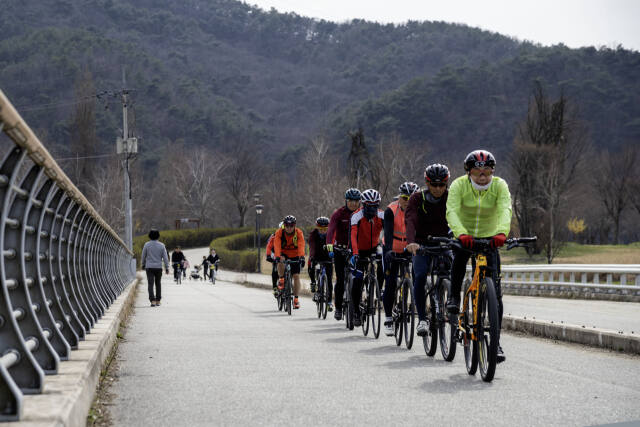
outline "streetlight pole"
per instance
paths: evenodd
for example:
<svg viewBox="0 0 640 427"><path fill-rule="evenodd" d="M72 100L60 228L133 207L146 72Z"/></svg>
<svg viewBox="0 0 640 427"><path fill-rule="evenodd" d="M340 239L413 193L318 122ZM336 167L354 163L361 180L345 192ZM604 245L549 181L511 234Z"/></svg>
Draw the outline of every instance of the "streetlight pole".
<svg viewBox="0 0 640 427"><path fill-rule="evenodd" d="M254 243L254 248L256 248L257 239L258 219L256 214L256 225L255 227L256 231L254 234L254 240L253 245ZM254 205L258 206L260 199L260 194L258 193L254 193L253 198L254 201Z"/></svg>
<svg viewBox="0 0 640 427"><path fill-rule="evenodd" d="M255 205L256 210L256 214L257 246L257 272L260 273L261 271L260 246L261 248L260 235L260 221L259 219L263 211L264 206L260 204Z"/></svg>

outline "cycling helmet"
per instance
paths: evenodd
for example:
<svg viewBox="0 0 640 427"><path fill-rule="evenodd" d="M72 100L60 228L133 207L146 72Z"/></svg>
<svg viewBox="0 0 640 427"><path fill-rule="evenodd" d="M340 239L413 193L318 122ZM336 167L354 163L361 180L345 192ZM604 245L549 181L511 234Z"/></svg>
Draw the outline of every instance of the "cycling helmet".
<svg viewBox="0 0 640 427"><path fill-rule="evenodd" d="M487 166L495 169L496 162L494 157L489 151L483 150L475 150L468 154L465 159L464 166L465 171L469 171L475 167L482 167Z"/></svg>
<svg viewBox="0 0 640 427"><path fill-rule="evenodd" d="M350 200L357 200L357 201L361 200L362 196L361 192L356 188L349 188L345 193L345 199Z"/></svg>
<svg viewBox="0 0 640 427"><path fill-rule="evenodd" d="M415 192L417 191L419 187L416 183L412 182L404 182L404 183L400 185L399 190L400 194L403 195L410 196Z"/></svg>
<svg viewBox="0 0 640 427"><path fill-rule="evenodd" d="M283 220L283 224L286 225L294 225L298 222L297 221L295 217L291 215L287 215Z"/></svg>
<svg viewBox="0 0 640 427"><path fill-rule="evenodd" d="M369 190L365 190L362 194L362 202L365 204L372 205L376 205L380 203L381 199L380 193L377 191L373 189L367 189Z"/></svg>
<svg viewBox="0 0 640 427"><path fill-rule="evenodd" d="M448 167L444 165L440 164L433 164L426 167L424 175L425 177L425 181L429 183L447 183L450 177L450 173Z"/></svg>
<svg viewBox="0 0 640 427"><path fill-rule="evenodd" d="M321 227L327 227L329 224L329 218L323 216L316 218L316 225L320 226Z"/></svg>

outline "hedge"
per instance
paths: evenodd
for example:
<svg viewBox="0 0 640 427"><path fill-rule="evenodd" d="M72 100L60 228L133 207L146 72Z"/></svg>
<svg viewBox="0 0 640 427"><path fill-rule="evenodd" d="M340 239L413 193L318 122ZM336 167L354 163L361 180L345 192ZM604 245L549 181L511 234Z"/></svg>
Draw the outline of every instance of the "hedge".
<svg viewBox="0 0 640 427"><path fill-rule="evenodd" d="M226 269L248 272L255 272L257 267L257 250L253 248L254 230L244 232L217 238L211 242L210 247L214 248L221 259L221 264ZM274 229L261 229L261 257L264 256L264 251L268 237L276 230Z"/></svg>
<svg viewBox="0 0 640 427"><path fill-rule="evenodd" d="M211 241L216 238L242 232L249 228L201 228L197 229L171 230L160 230L160 241L165 244L170 253L176 246L180 246L184 248L195 247L201 247L210 245ZM143 246L149 239L147 235L136 236L133 240L133 247L134 255L139 264L140 259Z"/></svg>

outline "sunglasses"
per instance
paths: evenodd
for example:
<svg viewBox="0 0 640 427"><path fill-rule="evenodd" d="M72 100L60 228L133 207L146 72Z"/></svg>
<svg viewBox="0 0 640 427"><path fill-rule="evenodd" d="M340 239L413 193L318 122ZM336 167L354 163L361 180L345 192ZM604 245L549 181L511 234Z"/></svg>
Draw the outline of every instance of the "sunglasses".
<svg viewBox="0 0 640 427"><path fill-rule="evenodd" d="M401 195L398 197L404 200L409 200L410 198L410 196L408 195Z"/></svg>
<svg viewBox="0 0 640 427"><path fill-rule="evenodd" d="M470 172L472 175L477 176L483 173L489 175L493 174L493 170L491 167L485 166L483 167L474 167Z"/></svg>
<svg viewBox="0 0 640 427"><path fill-rule="evenodd" d="M448 184L444 183L429 183L430 186L435 187L444 187Z"/></svg>

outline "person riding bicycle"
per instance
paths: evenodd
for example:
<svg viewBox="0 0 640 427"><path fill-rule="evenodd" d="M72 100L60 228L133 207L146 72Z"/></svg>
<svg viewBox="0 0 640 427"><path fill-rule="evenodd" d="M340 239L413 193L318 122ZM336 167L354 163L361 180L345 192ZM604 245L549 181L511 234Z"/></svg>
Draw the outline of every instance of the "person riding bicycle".
<svg viewBox="0 0 640 427"><path fill-rule="evenodd" d="M448 197L446 217L455 237L459 239L463 247L469 249L473 248L475 238L490 239L493 250L503 246L510 231L512 212L511 197L507 183L502 179L494 175L496 162L494 156L487 150L476 150L467 155L464 162L465 174L452 182ZM471 255L468 251L456 250L453 262L451 278L452 292L446 308L457 315L459 308L461 287L466 270L466 265ZM498 299L499 327L501 327L503 311L502 294L499 278L500 262L498 250L487 255L487 265L491 269ZM506 359L502 347L498 346L498 363Z"/></svg>
<svg viewBox="0 0 640 427"><path fill-rule="evenodd" d="M398 199L389 204L384 213L384 234L383 263L384 277L386 282L383 297L383 302L386 318L384 324L384 328L385 334L389 336L393 335L393 325L392 312L396 289L397 279L400 263L396 260L392 259L393 256L403 256L407 243L405 221L405 212L411 195L419 189L418 185L412 182L405 182L399 186L399 194Z"/></svg>
<svg viewBox="0 0 640 427"><path fill-rule="evenodd" d="M316 293L316 286L315 267L318 262L323 261L331 261L329 254L325 247L326 242L326 238L329 222L329 218L323 216L316 218L316 226L309 234L308 240L309 244L309 250L308 273L311 280L311 292ZM326 272L328 281L327 286L328 293L327 310L333 311L331 300L332 290L332 284L333 264L326 264Z"/></svg>
<svg viewBox="0 0 640 427"><path fill-rule="evenodd" d="M340 245L346 248L349 246L350 236L350 221L352 214L360 207L361 193L357 188L348 188L345 193L345 205L335 210L330 219L326 237L326 245L327 251L334 260L336 279L334 288L335 292L335 309L334 318L338 321L342 319L342 309L346 263L346 259L343 256L333 257L333 246Z"/></svg>
<svg viewBox="0 0 640 427"><path fill-rule="evenodd" d="M177 283L178 275L182 266L185 257L181 250L180 246L176 246L171 256L171 261L173 269L174 277L174 282L175 280Z"/></svg>
<svg viewBox="0 0 640 427"><path fill-rule="evenodd" d="M287 215L283 221L283 228L276 231L274 238L274 245L275 259L277 263L277 269L279 278L278 283L278 289L283 290L285 285L284 278L285 266L282 260L298 260L299 262L291 265L291 273L293 277L294 285L294 309L298 309L300 306L298 297L301 286L299 274L302 265L304 267L305 253L305 245L304 234L302 230L296 227L297 220L293 215Z"/></svg>
<svg viewBox="0 0 640 427"><path fill-rule="evenodd" d="M355 303L361 300L363 276L358 272L364 272L366 265L365 259L376 253L380 233L383 227L384 213L379 207L381 199L379 192L373 189L367 189L362 194L362 202L363 206L355 212L351 217L351 227L350 231L352 255L350 262L351 267L355 270L352 286L351 299L354 303L354 326L361 326L360 309L359 304ZM361 256L364 260L359 260Z"/></svg>
<svg viewBox="0 0 640 427"><path fill-rule="evenodd" d="M428 332L426 306L426 284L427 276L430 272L431 262L431 256L417 254L417 250L423 245L427 245L429 236L447 237L450 232L446 217L446 210L448 194L447 186L450 176L449 168L442 164L431 164L426 167L424 174L426 189L416 193L410 198L405 216L407 235L407 251L413 254L412 262L414 275L413 280L414 293L418 315L418 324L416 329L418 336L425 336ZM447 261L446 266L450 268L452 255L451 251L447 251Z"/></svg>
<svg viewBox="0 0 640 427"><path fill-rule="evenodd" d="M267 241L265 253L266 253L266 260L272 263L272 271L271 275L272 279L272 285L274 297L277 297L278 293L277 284L278 279L277 266L275 262L274 247L274 242L275 232L269 236ZM277 229L281 229L283 225L281 221L278 225Z"/></svg>

